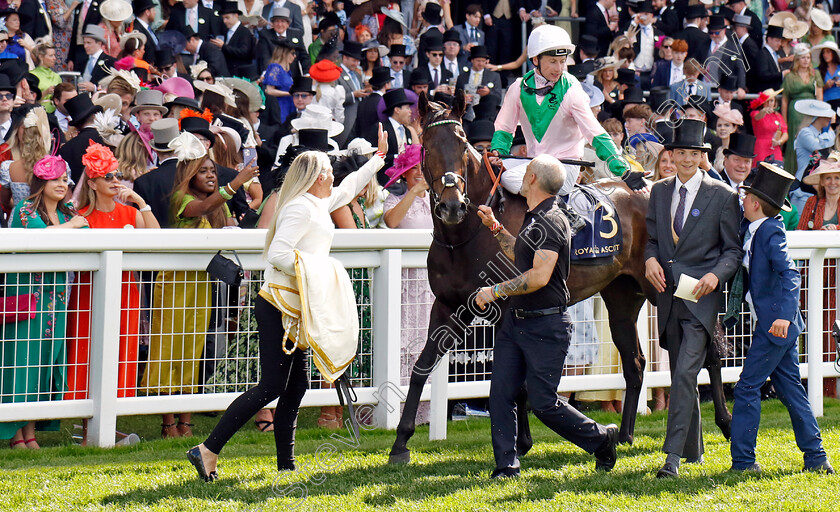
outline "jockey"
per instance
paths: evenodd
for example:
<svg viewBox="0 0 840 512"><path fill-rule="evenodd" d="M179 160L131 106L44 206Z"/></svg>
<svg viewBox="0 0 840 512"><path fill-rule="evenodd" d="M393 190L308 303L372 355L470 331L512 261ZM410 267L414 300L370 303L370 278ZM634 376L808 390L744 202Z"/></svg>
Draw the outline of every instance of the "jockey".
<svg viewBox="0 0 840 512"><path fill-rule="evenodd" d="M509 155L516 126L521 125L525 137L528 157L532 158L541 154L549 154L561 160L582 160L585 141L589 141L595 150L597 157L607 163L610 171L624 180L633 191L645 187L642 173L632 172L610 137L594 116L589 106L590 101L579 81L566 71L566 58L576 50L564 28L552 25L543 25L533 30L528 40L527 52L535 67L509 87L495 122L495 131L491 146L492 154L497 157ZM500 183L509 191L518 195L527 164L531 160L507 159ZM567 197L576 183L580 170L579 165L567 165L567 178L558 195ZM570 221L574 226L578 216L570 211Z"/></svg>

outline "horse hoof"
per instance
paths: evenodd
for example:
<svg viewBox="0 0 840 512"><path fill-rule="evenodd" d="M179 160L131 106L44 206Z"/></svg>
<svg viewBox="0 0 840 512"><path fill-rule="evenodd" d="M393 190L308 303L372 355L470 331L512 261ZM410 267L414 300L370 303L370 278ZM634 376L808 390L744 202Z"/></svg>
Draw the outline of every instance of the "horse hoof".
<svg viewBox="0 0 840 512"><path fill-rule="evenodd" d="M399 465L406 464L410 463L410 451L406 451L401 453L395 454L394 453L390 454L388 463L391 465Z"/></svg>

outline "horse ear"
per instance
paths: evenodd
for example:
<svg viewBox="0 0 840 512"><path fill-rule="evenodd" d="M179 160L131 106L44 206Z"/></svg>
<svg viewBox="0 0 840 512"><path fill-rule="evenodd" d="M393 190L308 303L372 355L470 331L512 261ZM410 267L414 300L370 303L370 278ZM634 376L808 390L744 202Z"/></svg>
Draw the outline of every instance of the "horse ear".
<svg viewBox="0 0 840 512"><path fill-rule="evenodd" d="M425 118L429 111L429 103L428 98L425 92L421 92L418 99L418 112L421 120Z"/></svg>
<svg viewBox="0 0 840 512"><path fill-rule="evenodd" d="M466 103L466 96L463 89L457 89L455 97L454 105L451 111L452 115L460 120L463 116L467 108Z"/></svg>

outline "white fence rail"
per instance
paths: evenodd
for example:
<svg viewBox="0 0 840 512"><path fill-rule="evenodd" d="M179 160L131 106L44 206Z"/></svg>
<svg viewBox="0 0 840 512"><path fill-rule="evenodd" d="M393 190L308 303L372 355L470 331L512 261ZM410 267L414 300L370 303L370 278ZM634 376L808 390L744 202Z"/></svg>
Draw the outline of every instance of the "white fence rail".
<svg viewBox="0 0 840 512"><path fill-rule="evenodd" d="M89 443L100 446L113 446L117 416L222 410L254 380L253 376L212 386L204 382L203 393L156 395L141 386L127 395L118 380L120 358L121 302L124 272L202 271L217 249L236 250L255 283L264 267L261 255L265 232L261 230L5 230L0 231L0 272L7 276L17 273L71 273L77 281L82 272L91 272L90 347L86 397L14 403L14 395L4 394L0 406L0 422L90 417ZM432 234L424 230L337 230L332 252L348 268L368 269L369 304L363 305L370 319L367 369L359 369L356 392L361 403L390 404L377 408L379 424L395 429L400 409L392 406L407 393L407 380L399 374L406 358L415 357L422 344L415 345L410 356L399 342L407 334L401 325L404 287L403 268L424 268ZM807 315L807 332L801 344L802 376L808 378L809 397L816 414L822 415L823 377L839 375L834 365L834 347L828 335L836 311L822 311L836 306L837 264L840 252L840 233L789 233L790 247L803 272L803 310ZM489 379L484 368L491 351L478 348L466 354L459 347L451 358L472 360L471 370L450 375L450 365L440 364L431 377L421 399L431 400L430 439L443 439L446 435L447 400L488 396ZM619 364L600 361L588 365L599 370L589 375L565 375L558 390L563 392L621 389L625 387ZM670 386L669 372L653 368L651 349L655 347L655 308L648 306L642 309L637 327L649 362L642 389ZM239 324L233 331L221 331L225 347L233 335L253 336L253 329L243 325L246 313L253 305L244 294L252 283L246 281L237 295L245 301L234 307ZM724 359L723 382L736 382L749 335L741 333L734 353ZM334 389L317 389L317 376L303 400L303 406L338 405ZM602 352L610 349L608 335L604 333L605 318L597 313L593 325L600 326ZM235 357L237 365L256 365L256 352ZM140 308L148 317L163 313L153 305ZM139 288L154 289L154 279L138 280ZM227 353L213 359L215 364L226 363ZM701 384L709 381L705 371L701 372ZM136 361L141 375L145 361ZM645 393L639 411L645 413Z"/></svg>

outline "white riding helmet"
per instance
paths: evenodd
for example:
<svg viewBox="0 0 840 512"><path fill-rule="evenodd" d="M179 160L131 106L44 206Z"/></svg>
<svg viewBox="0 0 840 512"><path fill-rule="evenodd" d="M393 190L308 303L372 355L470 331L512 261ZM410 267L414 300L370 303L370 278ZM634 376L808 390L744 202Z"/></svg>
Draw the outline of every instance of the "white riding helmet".
<svg viewBox="0 0 840 512"><path fill-rule="evenodd" d="M571 41L569 34L562 28L558 26L546 24L540 26L533 30L528 40L527 50L529 59L547 53L556 56L566 56L572 54L575 50L575 46Z"/></svg>

